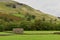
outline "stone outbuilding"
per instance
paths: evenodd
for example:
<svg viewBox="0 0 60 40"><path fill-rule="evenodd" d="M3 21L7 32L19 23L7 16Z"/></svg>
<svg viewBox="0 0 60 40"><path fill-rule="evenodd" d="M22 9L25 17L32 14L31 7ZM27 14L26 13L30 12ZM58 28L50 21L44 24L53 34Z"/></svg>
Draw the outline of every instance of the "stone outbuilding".
<svg viewBox="0 0 60 40"><path fill-rule="evenodd" d="M24 29L22 28L13 28L13 33L18 34L23 34L24 33Z"/></svg>

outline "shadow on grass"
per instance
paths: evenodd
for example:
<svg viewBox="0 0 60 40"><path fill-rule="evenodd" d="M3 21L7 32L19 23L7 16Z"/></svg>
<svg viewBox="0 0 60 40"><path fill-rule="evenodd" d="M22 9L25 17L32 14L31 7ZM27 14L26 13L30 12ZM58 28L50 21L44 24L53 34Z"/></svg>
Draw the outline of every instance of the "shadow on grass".
<svg viewBox="0 0 60 40"><path fill-rule="evenodd" d="M23 33L23 34L15 34L12 31L7 31L5 32L6 34L0 34L0 36L12 36L12 35L56 35L56 34L53 33ZM58 35L58 34L57 35Z"/></svg>
<svg viewBox="0 0 60 40"><path fill-rule="evenodd" d="M20 35L50 35L55 33L24 33L22 34L17 34ZM14 35L15 35L12 31L8 31L5 33L10 33Z"/></svg>
<svg viewBox="0 0 60 40"><path fill-rule="evenodd" d="M24 33L22 34L17 34L20 35L50 35L54 33Z"/></svg>
<svg viewBox="0 0 60 40"><path fill-rule="evenodd" d="M5 31L5 33L14 33L11 31Z"/></svg>
<svg viewBox="0 0 60 40"><path fill-rule="evenodd" d="M12 34L0 34L0 36L12 36Z"/></svg>
<svg viewBox="0 0 60 40"><path fill-rule="evenodd" d="M12 36L14 34L11 32L0 32L0 36Z"/></svg>

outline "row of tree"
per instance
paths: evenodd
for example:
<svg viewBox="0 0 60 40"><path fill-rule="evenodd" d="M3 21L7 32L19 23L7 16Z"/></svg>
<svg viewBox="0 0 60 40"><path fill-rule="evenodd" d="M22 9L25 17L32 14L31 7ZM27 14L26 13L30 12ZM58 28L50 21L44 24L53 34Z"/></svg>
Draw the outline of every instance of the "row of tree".
<svg viewBox="0 0 60 40"><path fill-rule="evenodd" d="M55 22L46 21L38 20L32 21L34 22L30 21L26 21L26 20L15 22L6 22L2 20L0 20L0 31L9 31L10 29L10 31L14 28L24 28L24 30L60 30L60 22L58 23L54 21Z"/></svg>

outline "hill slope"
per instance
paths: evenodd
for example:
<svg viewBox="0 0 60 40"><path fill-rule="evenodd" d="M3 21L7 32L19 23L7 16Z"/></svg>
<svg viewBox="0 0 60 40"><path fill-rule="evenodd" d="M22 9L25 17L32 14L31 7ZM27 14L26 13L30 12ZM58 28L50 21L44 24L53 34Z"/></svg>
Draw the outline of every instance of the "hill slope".
<svg viewBox="0 0 60 40"><path fill-rule="evenodd" d="M42 20L44 18L45 20L50 20L50 19L55 20L55 19L60 20L56 17L51 15L49 15L35 9L34 9L31 7L27 5L21 3L15 2L15 1L11 1L6 3L6 2L0 2L0 17L6 18L12 20L13 17L13 20L16 20L18 19L21 20L22 19L28 18L28 17L25 17L29 15L29 17L35 18L35 19L41 19ZM3 15L1 16L1 15ZM7 15L9 15L7 16ZM5 15L6 15L6 16ZM3 16L4 16L4 17ZM8 18L7 17L8 17ZM15 17L15 18L14 18Z"/></svg>

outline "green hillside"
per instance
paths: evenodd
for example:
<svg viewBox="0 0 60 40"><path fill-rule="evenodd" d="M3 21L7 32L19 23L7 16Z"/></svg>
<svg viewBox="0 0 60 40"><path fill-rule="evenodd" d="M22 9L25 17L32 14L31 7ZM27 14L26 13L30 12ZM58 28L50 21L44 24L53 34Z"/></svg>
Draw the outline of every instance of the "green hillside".
<svg viewBox="0 0 60 40"><path fill-rule="evenodd" d="M25 17L26 14L30 14L36 16L37 19L42 19L43 17L48 20L49 19L53 19L53 20L57 18L51 15L45 14L43 12L36 10L29 6L21 3L15 2L6 2L8 3L4 2L0 2L0 13L2 13L12 15L18 17Z"/></svg>
<svg viewBox="0 0 60 40"><path fill-rule="evenodd" d="M10 1L10 2L0 2L0 25L1 27L5 27L6 28L7 27L8 30L9 26L11 31L11 28L13 28L13 27L20 27L20 26L30 26L30 27L35 25L36 26L35 23L38 25L39 24L40 25L39 27L42 25L43 27L44 25L42 25L43 24L45 23L46 24L48 22L53 25L54 24L55 25L55 24L58 24L60 22L60 19L58 19L57 17L48 14L46 14L45 13L35 9L29 6L21 3L19 3L14 1ZM36 23L36 21L38 22L37 20L40 20L39 22L41 21L42 24L41 25L39 23ZM20 25L20 24L23 24L23 25ZM30 25L33 24L33 25ZM42 21L44 21L42 22ZM21 22L23 22L21 23ZM28 27L28 28L30 28ZM53 24L52 24L53 23ZM2 26L1 25L2 25ZM25 27L24 28L25 28Z"/></svg>

